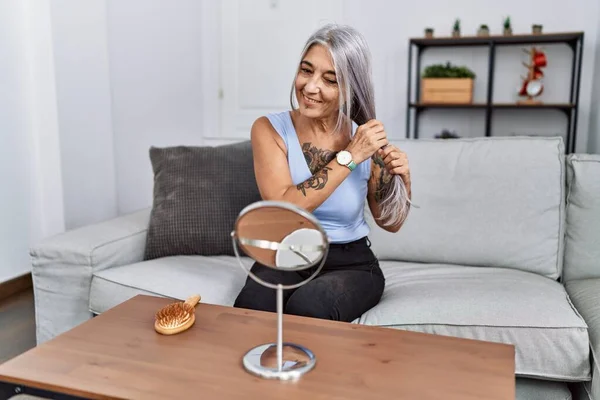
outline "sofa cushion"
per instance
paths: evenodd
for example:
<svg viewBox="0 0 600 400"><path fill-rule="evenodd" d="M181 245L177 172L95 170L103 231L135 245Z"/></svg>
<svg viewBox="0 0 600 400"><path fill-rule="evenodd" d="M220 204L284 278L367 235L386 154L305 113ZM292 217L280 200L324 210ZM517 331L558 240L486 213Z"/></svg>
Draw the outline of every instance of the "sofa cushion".
<svg viewBox="0 0 600 400"><path fill-rule="evenodd" d="M99 271L93 275L90 294L90 311L99 314L139 294L154 295L184 300L191 295L198 293L201 297L201 302L222 305L233 305L235 300L245 281L247 275L241 268L236 258L229 256L173 256L121 266ZM244 258L244 263L248 268L252 265L252 261Z"/></svg>
<svg viewBox="0 0 600 400"><path fill-rule="evenodd" d="M387 260L514 268L556 278L561 274L563 254L564 182L563 142L561 138L498 137L494 138L397 140L393 143L406 152L411 165L412 199L420 208L412 208L404 225L398 233L391 234L376 226L369 214L373 249L380 259Z"/></svg>
<svg viewBox="0 0 600 400"><path fill-rule="evenodd" d="M600 155L571 154L567 158L567 194L565 256L564 279L600 278Z"/></svg>
<svg viewBox="0 0 600 400"><path fill-rule="evenodd" d="M181 146L162 148L152 147L149 153L154 173L154 195L144 257L145 260L176 255L234 255L230 234L239 213L246 206L261 199L254 175L252 151L250 141L215 147L195 147Z"/></svg>
<svg viewBox="0 0 600 400"><path fill-rule="evenodd" d="M565 285L574 305L584 318L588 326L591 345L592 359L592 372L593 380L586 383L586 388L596 399L600 399L600 300L600 279L585 279L583 280L574 280L568 281Z"/></svg>
<svg viewBox="0 0 600 400"><path fill-rule="evenodd" d="M516 372L518 376L573 381L589 379L590 375L588 332L586 324L571 304L564 287L556 281L536 274L510 269L435 264L431 265L382 261L381 266L386 278L386 286L381 302L356 321L360 323L473 339L513 344L516 352Z"/></svg>

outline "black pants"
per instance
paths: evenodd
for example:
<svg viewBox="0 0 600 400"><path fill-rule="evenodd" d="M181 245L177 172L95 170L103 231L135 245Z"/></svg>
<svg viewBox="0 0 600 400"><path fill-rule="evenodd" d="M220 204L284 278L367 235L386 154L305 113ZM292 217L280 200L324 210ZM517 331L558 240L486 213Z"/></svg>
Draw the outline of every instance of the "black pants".
<svg viewBox="0 0 600 400"><path fill-rule="evenodd" d="M283 290L283 313L350 322L359 317L378 303L384 290L385 280L377 259L370 248L370 243L366 237L347 244L331 244L325 264L317 276L306 284L295 289ZM248 277L234 304L234 307L276 312L276 290L265 287ZM281 271L256 263L252 267L251 271L260 278L271 283L289 285L303 281L313 274L317 267L301 271Z"/></svg>

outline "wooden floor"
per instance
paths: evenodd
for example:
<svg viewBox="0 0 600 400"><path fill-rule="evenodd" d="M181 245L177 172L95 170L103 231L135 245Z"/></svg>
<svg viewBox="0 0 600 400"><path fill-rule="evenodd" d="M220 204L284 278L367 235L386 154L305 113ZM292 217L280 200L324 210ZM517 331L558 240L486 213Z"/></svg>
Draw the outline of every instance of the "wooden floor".
<svg viewBox="0 0 600 400"><path fill-rule="evenodd" d="M29 288L0 301L0 364L34 347L36 343L35 336L35 327L34 304L33 289Z"/></svg>

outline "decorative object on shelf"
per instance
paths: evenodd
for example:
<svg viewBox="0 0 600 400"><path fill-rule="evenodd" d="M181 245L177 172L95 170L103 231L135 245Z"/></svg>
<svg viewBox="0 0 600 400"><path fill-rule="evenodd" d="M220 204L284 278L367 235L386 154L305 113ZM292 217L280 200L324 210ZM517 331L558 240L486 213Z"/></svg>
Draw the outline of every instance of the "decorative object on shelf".
<svg viewBox="0 0 600 400"><path fill-rule="evenodd" d="M445 129L435 136L436 139L454 139L459 138L461 137L457 135L455 131L451 132L449 130Z"/></svg>
<svg viewBox="0 0 600 400"><path fill-rule="evenodd" d="M477 36L489 36L489 29L488 25L484 24L481 24L479 28L477 34Z"/></svg>
<svg viewBox="0 0 600 400"><path fill-rule="evenodd" d="M261 285L275 290L277 317L277 341L261 344L249 350L242 358L242 364L246 371L262 378L284 380L296 380L314 368L316 364L316 355L309 349L299 344L283 341L283 290L295 289L309 282L320 272L327 258L329 247L329 240L319 221L309 212L291 203L280 201L259 201L249 205L240 212L231 235L234 251L240 265L249 277ZM243 262L246 256L266 267L274 269L283 273L275 276L281 277L287 272L303 279L298 282L294 277L294 282L281 278L281 282L265 280L252 272L251 264ZM305 271L300 276L299 271Z"/></svg>
<svg viewBox="0 0 600 400"><path fill-rule="evenodd" d="M429 28L425 28L425 37L428 38L433 38L434 34L434 30L435 29L427 27Z"/></svg>
<svg viewBox="0 0 600 400"><path fill-rule="evenodd" d="M448 62L445 64L434 64L429 66L424 69L422 76L424 78L469 78L473 79L477 76L472 70L465 66L455 66Z"/></svg>
<svg viewBox="0 0 600 400"><path fill-rule="evenodd" d="M461 36L460 19L456 19L454 23L452 33L452 37L459 37Z"/></svg>
<svg viewBox="0 0 600 400"><path fill-rule="evenodd" d="M474 80L476 76L474 72L465 66L453 66L449 61L445 64L436 64L426 67L422 75L422 94L421 103L460 104L468 104L472 103L473 95Z"/></svg>
<svg viewBox="0 0 600 400"><path fill-rule="evenodd" d="M516 102L519 104L541 104L541 101L534 99L541 95L544 89L543 80L544 75L541 69L542 68L547 66L547 58L544 52L542 52L539 48L533 47L529 50L523 50L529 54L529 63L522 63L527 68L528 72L526 77L521 77L522 81L523 81L518 93L522 97L527 97L526 99Z"/></svg>
<svg viewBox="0 0 600 400"><path fill-rule="evenodd" d="M452 110L457 113L461 110L480 111L484 119L484 129L480 134L484 136L501 135L502 130L492 130L494 113L498 110L509 110L517 115L522 110L526 110L535 122L535 110L556 110L564 113L566 121L565 138L565 153L570 154L575 152L578 136L578 125L583 49L584 31L572 32L546 32L542 35L519 33L512 36L505 36L501 34L491 35L487 37L463 36L459 38L438 38L426 39L422 37L410 38L407 61L407 68L406 135L407 139L419 139L422 114L434 110ZM505 47L524 46L545 46L552 44L564 44L572 50L570 58L572 66L569 79L568 96L565 102L534 104L517 104L518 97L509 103L495 102L494 88L507 83L498 81L496 69L498 50ZM470 103L423 103L423 54L433 52L438 48L446 53L456 49L457 53L463 48L480 48L487 49L487 70L483 84L481 100ZM427 137L432 137L437 132L430 132ZM522 88L515 88L515 95Z"/></svg>
<svg viewBox="0 0 600 400"><path fill-rule="evenodd" d="M512 29L510 16L508 16L504 19L503 26L503 32L504 36L511 36L512 34Z"/></svg>
<svg viewBox="0 0 600 400"><path fill-rule="evenodd" d="M544 25L537 24L533 24L532 27L532 34L542 34L543 26Z"/></svg>

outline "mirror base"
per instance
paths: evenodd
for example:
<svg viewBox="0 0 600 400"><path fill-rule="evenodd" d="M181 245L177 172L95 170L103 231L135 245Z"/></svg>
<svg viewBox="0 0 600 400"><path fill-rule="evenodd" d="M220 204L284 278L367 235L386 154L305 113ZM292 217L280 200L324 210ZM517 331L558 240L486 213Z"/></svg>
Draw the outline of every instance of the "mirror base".
<svg viewBox="0 0 600 400"><path fill-rule="evenodd" d="M272 343L260 345L247 352L243 358L243 365L246 370L251 373L262 378L270 379L289 380L298 379L307 372L313 369L316 363L316 357L311 351L304 347L296 344L283 342L282 347L282 367L279 371L277 364L277 343Z"/></svg>

